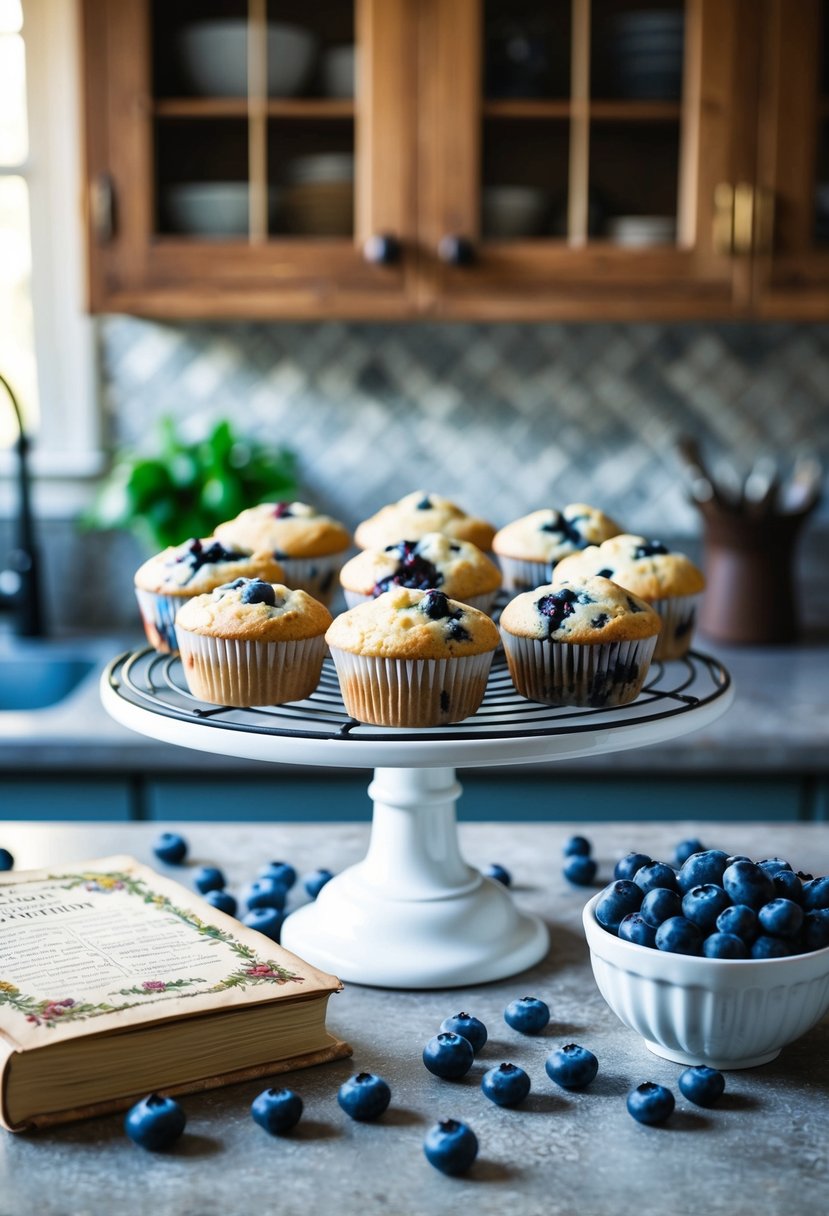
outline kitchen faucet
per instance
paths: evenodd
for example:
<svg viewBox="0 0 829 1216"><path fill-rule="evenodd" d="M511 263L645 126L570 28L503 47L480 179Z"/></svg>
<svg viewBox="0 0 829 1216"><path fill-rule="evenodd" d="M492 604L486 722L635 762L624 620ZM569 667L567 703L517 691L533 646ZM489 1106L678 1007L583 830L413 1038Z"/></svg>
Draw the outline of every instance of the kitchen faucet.
<svg viewBox="0 0 829 1216"><path fill-rule="evenodd" d="M39 590L39 575L31 501L31 480L28 465L29 438L25 431L20 407L8 382L0 373L0 383L5 388L15 413L18 427L17 452L18 509L17 513L15 546L8 555L8 567L0 572L0 611L7 611L13 614L14 630L19 635L29 637L43 636L45 632Z"/></svg>

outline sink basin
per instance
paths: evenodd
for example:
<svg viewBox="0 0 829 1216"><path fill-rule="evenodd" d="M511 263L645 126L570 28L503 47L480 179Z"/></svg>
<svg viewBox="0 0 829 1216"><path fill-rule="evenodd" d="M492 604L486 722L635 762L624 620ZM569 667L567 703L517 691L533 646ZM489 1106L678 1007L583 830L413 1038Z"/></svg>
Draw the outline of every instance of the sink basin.
<svg viewBox="0 0 829 1216"><path fill-rule="evenodd" d="M93 658L36 652L29 654L25 653L0 656L0 711L28 711L48 708L58 704L68 696L97 666Z"/></svg>

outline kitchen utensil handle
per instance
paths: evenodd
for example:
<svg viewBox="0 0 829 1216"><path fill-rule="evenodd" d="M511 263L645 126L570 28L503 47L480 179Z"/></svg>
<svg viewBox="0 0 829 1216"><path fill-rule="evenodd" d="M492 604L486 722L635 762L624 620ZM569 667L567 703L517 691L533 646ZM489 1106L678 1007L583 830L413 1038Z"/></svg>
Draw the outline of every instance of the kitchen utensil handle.
<svg viewBox="0 0 829 1216"><path fill-rule="evenodd" d="M475 249L472 241L467 237L455 234L447 234L440 241L438 247L438 258L446 264L457 266L469 266L475 262Z"/></svg>
<svg viewBox="0 0 829 1216"><path fill-rule="evenodd" d="M363 255L366 261L375 265L394 265L400 261L402 254L402 243L395 235L388 233L378 233L368 237L363 246Z"/></svg>

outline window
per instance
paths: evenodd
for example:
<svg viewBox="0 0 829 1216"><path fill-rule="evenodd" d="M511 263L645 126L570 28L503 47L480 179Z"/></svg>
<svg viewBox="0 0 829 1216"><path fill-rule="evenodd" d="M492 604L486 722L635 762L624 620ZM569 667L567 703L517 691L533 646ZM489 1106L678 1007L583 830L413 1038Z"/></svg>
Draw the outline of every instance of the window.
<svg viewBox="0 0 829 1216"><path fill-rule="evenodd" d="M32 463L38 481L92 476L100 471L99 434L93 367L93 326L83 312L83 237L80 207L80 103L76 0L0 0L0 369L13 386L34 440ZM16 437L12 412L0 399L0 476L13 468L8 449ZM77 508L76 496L66 493L65 479L52 495L37 487L40 510L70 512Z"/></svg>

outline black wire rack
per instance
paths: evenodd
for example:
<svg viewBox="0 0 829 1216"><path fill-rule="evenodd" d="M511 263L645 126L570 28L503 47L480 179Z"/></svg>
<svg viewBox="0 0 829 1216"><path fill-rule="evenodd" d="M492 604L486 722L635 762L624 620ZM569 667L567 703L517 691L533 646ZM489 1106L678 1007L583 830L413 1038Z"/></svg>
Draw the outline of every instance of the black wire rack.
<svg viewBox="0 0 829 1216"><path fill-rule="evenodd" d="M210 705L193 697L187 687L179 658L145 649L120 655L108 665L105 677L114 696L135 707L179 722L199 723L219 730L297 739L341 741L346 749L350 740L409 742L463 742L574 735L587 732L639 725L688 713L725 697L731 686L730 674L717 659L694 650L681 660L652 664L646 684L636 700L627 706L607 708L553 707L524 699L514 689L502 650L496 653L483 702L474 716L454 725L411 730L373 726L355 721L345 710L333 661L326 657L318 687L308 699L280 706L264 706L243 709Z"/></svg>

